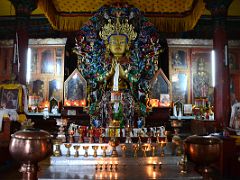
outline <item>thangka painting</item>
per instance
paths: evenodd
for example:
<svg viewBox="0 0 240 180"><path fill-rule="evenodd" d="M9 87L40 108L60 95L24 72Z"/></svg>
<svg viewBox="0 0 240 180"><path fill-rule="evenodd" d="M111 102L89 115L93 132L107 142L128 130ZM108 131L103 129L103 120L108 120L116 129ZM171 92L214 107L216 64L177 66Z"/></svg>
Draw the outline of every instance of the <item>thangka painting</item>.
<svg viewBox="0 0 240 180"><path fill-rule="evenodd" d="M186 69L188 67L187 60L187 54L186 50L182 49L177 49L173 51L172 50L171 58L172 68L175 69L180 69L178 68Z"/></svg>
<svg viewBox="0 0 240 180"><path fill-rule="evenodd" d="M193 99L200 97L207 97L209 102L213 103L213 92L212 81L211 66L212 68L211 61L211 52L209 51L198 51L192 53L192 87Z"/></svg>

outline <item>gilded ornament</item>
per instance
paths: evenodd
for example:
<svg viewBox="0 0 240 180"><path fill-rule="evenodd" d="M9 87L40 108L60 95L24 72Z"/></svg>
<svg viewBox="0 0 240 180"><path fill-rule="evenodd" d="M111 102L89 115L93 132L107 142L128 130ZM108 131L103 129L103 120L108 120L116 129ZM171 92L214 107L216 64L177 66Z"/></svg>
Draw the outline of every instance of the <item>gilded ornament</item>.
<svg viewBox="0 0 240 180"><path fill-rule="evenodd" d="M137 36L137 34L134 30L134 27L130 24L129 24L127 19L126 18L124 23L120 23L119 17L117 17L115 25L114 23L112 23L111 19L109 19L107 24L106 24L102 27L102 31L99 32L100 38L107 42L109 36L113 34L123 34L127 36L129 41L130 41L134 40Z"/></svg>

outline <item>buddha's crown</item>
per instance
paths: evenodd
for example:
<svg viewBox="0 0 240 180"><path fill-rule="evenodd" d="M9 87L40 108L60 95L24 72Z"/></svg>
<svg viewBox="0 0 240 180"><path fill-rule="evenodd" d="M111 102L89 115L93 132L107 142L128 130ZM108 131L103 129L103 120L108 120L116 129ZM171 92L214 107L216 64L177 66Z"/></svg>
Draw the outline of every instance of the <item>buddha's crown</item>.
<svg viewBox="0 0 240 180"><path fill-rule="evenodd" d="M124 20L126 21L121 24L118 16L116 19L116 23L112 23L111 19L109 19L107 24L106 24L102 27L102 31L99 32L100 38L104 40L105 42L107 41L109 36L113 34L123 34L127 36L129 41L133 40L137 37L137 33L134 30L134 26L133 28L132 24L129 24L127 19Z"/></svg>

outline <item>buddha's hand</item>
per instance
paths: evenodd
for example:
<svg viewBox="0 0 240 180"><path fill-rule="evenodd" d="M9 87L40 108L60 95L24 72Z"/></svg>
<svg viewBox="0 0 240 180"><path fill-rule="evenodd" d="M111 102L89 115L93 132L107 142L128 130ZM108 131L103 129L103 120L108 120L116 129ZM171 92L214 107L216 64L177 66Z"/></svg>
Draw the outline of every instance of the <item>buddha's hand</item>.
<svg viewBox="0 0 240 180"><path fill-rule="evenodd" d="M113 59L112 62L110 71L106 73L106 78L107 80L111 78L114 74L115 73L115 69L116 63L117 63L115 59Z"/></svg>
<svg viewBox="0 0 240 180"><path fill-rule="evenodd" d="M112 68L116 69L115 68L116 64L118 63L116 59L112 59Z"/></svg>
<svg viewBox="0 0 240 180"><path fill-rule="evenodd" d="M128 73L127 75L126 70L125 72L123 68L120 64L119 67L119 73L120 77L124 79L128 79Z"/></svg>

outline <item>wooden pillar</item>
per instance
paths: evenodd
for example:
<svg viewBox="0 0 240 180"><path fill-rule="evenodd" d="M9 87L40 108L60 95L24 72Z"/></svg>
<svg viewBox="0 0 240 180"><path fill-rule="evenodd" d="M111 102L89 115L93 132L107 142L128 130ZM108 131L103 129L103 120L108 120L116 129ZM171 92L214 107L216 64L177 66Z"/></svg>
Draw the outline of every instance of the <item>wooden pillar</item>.
<svg viewBox="0 0 240 180"><path fill-rule="evenodd" d="M205 0L207 9L210 10L212 16L214 29L213 36L213 50L215 50L215 59L216 69L215 80L214 103L215 119L217 123L220 127L224 127L228 126L228 124L230 117L231 106L230 101L230 84L229 67L228 60L225 59L225 46L228 46L228 42L225 23L226 19L227 13L228 8L232 1L233 0L217 0L219 1L211 0Z"/></svg>
<svg viewBox="0 0 240 180"><path fill-rule="evenodd" d="M17 67L14 68L14 72L17 76L17 78L18 82L22 84L26 84L27 61L27 57L28 41L29 38L28 33L28 27L31 13L37 6L37 0L11 0L11 1L15 8L16 16L16 31L18 42L19 57L19 61L20 63L18 64L19 68Z"/></svg>

